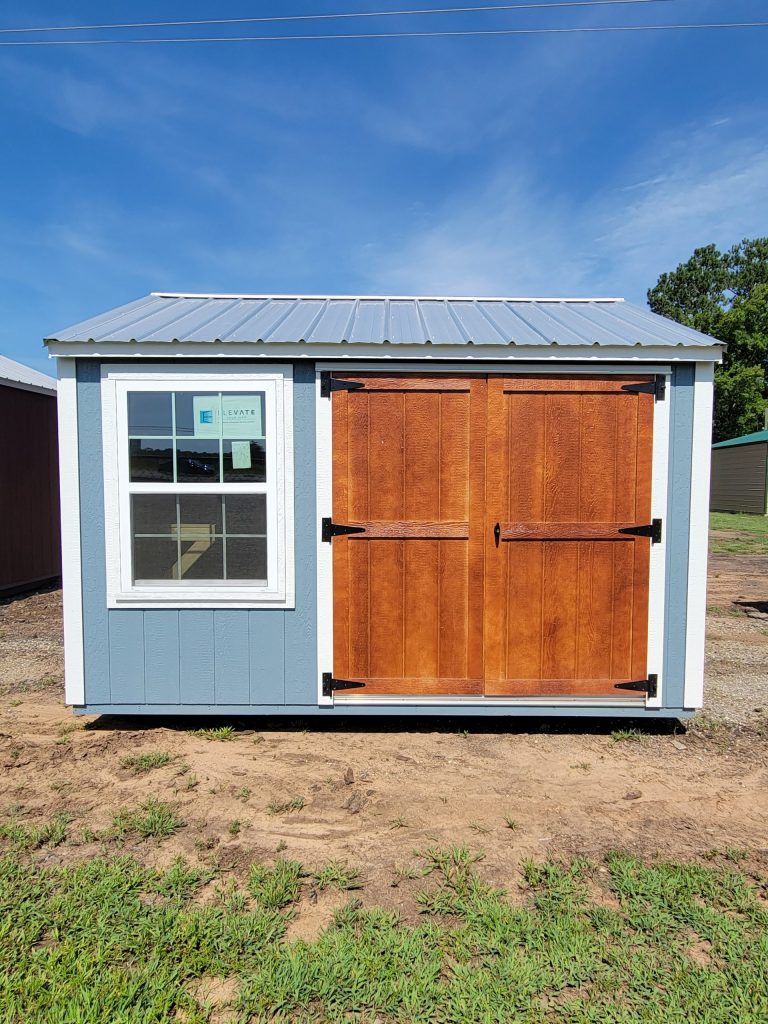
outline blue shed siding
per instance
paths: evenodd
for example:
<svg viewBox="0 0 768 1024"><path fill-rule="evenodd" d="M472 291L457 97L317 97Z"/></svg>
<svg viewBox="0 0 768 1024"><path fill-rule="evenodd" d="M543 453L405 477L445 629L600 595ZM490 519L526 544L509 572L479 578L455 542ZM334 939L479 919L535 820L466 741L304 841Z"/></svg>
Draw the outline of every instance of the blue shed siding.
<svg viewBox="0 0 768 1024"><path fill-rule="evenodd" d="M316 626L315 381L314 364L298 364L294 371L294 432L296 608L287 610L274 609L160 610L106 609L106 582L100 370L100 362L78 360L78 404L83 592L83 623L85 642L85 705L159 708L194 705L240 707L283 704L316 705Z"/></svg>
<svg viewBox="0 0 768 1024"><path fill-rule="evenodd" d="M634 708L492 707L357 707L317 708L317 677L315 423L315 364L301 361L294 364L294 497L296 597L295 609L235 609L159 610L107 609L99 360L79 360L77 374L80 475L85 693L84 711L122 713L239 713L251 708L265 714L310 712L324 715L559 714L657 717L683 713L691 463L693 435L694 364L675 365L670 388L670 469L667 520L667 555L663 711Z"/></svg>

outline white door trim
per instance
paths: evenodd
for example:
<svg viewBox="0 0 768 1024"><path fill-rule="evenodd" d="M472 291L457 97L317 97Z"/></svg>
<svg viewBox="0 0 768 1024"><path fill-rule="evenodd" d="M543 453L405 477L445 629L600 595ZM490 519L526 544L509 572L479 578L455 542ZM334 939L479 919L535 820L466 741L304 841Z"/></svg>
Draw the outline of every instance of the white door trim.
<svg viewBox="0 0 768 1024"><path fill-rule="evenodd" d="M666 546L667 521L666 516L669 458L670 365L640 367L624 364L573 367L538 365L512 367L497 365L473 368L477 374L508 373L586 374L605 373L619 374L644 372L665 374L667 384L666 398L655 403L652 466L652 516L663 519L662 542L651 547L648 630L648 672L658 676L657 697L637 702L626 699L619 706L662 707L665 602ZM330 707L334 705L334 698L322 695L322 674L333 671L333 574L332 545L321 541L321 518L332 516L332 401L320 395L321 373L330 370L349 372L374 370L371 363L316 363L315 395L316 399L317 586L317 694L319 706ZM430 364L428 372L432 374L471 373L471 369L465 364ZM463 698L460 704L481 707L509 705L510 699ZM405 697L386 698L386 703L414 706L434 704L436 699ZM406 364L387 364L381 367L382 373L403 372L424 372L424 368ZM513 698L517 706L541 706L539 698ZM383 698L360 698L353 699L355 706L382 703ZM614 698L596 699L586 706L603 707L616 703ZM547 703L568 705L572 701L564 699ZM346 701L341 694L335 703L340 706ZM448 698L440 703L452 703Z"/></svg>

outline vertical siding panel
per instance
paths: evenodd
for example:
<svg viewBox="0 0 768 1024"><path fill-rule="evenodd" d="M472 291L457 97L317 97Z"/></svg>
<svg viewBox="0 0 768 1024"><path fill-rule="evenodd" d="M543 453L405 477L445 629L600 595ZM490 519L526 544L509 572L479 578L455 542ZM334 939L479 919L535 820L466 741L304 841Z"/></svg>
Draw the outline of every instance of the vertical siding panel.
<svg viewBox="0 0 768 1024"><path fill-rule="evenodd" d="M680 364L673 369L671 393L668 504L666 527L667 545L664 676L663 687L663 702L665 706L682 707L684 697L685 651L687 616L687 593L693 430L693 409L695 364Z"/></svg>
<svg viewBox="0 0 768 1024"><path fill-rule="evenodd" d="M106 579L100 372L99 361L77 360L78 439L79 451L82 583L84 653L85 703L106 704L118 697L111 695L109 617L106 605Z"/></svg>
<svg viewBox="0 0 768 1024"><path fill-rule="evenodd" d="M285 699L288 704L317 704L317 614L316 565L317 515L316 490L315 363L294 364L294 421L295 529L296 607L285 612L284 644L285 648ZM330 664L323 670L332 671Z"/></svg>
<svg viewBox="0 0 768 1024"><path fill-rule="evenodd" d="M179 672L179 610L158 610L144 612L145 699L147 703L158 704L177 704L180 699Z"/></svg>
<svg viewBox="0 0 768 1024"><path fill-rule="evenodd" d="M250 697L250 672L249 657L248 610L218 610L214 612L214 647L215 699L217 704L248 704Z"/></svg>
<svg viewBox="0 0 768 1024"><path fill-rule="evenodd" d="M180 700L182 704L213 704L215 700L214 631L214 614L212 610L184 610L179 613L179 678Z"/></svg>
<svg viewBox="0 0 768 1024"><path fill-rule="evenodd" d="M267 610L260 612L250 612L248 617L250 662L250 705L271 704L283 704L285 700L284 630L285 626L285 613L279 610Z"/></svg>
<svg viewBox="0 0 768 1024"><path fill-rule="evenodd" d="M115 703L144 703L146 699L145 689L144 640L144 612L140 610L119 610L112 613L109 618L109 660L111 683L111 700ZM86 631L86 645L89 639Z"/></svg>

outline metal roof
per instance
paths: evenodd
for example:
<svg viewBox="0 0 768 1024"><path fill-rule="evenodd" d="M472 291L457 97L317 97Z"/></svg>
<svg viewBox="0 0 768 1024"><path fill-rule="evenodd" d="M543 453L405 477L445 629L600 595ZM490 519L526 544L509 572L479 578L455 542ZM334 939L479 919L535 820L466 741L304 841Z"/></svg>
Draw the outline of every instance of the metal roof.
<svg viewBox="0 0 768 1024"><path fill-rule="evenodd" d="M52 393L56 392L57 383L55 379L15 361L0 355L0 385L4 384L12 386L18 386L27 389L48 391Z"/></svg>
<svg viewBox="0 0 768 1024"><path fill-rule="evenodd" d="M760 431L755 432L740 436L736 438L720 442L713 445L713 448L720 448L745 445L763 442L768 442L768 428Z"/></svg>
<svg viewBox="0 0 768 1024"><path fill-rule="evenodd" d="M46 342L259 343L273 344L306 343L474 345L557 346L618 346L709 347L720 344L715 339L619 299L550 299L427 297L234 295L154 293L47 336Z"/></svg>

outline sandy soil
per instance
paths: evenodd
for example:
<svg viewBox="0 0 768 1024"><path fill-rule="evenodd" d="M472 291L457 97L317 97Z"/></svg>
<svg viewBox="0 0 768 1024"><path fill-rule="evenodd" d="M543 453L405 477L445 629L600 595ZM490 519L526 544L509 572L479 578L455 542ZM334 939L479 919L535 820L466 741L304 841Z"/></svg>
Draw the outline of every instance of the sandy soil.
<svg viewBox="0 0 768 1024"><path fill-rule="evenodd" d="M54 862L94 855L106 847L87 833L108 828L116 813L153 795L174 805L186 825L163 843L128 841L123 849L149 863L167 864L177 855L239 874L253 861L281 854L315 867L337 858L363 870L365 901L400 907L414 883L396 875L416 851L432 844L463 844L486 850L483 872L507 878L524 856L598 855L617 846L646 855L695 857L732 847L768 852L768 697L762 712L739 672L710 657L710 672L726 695L724 715L717 715L718 703L690 728L661 725L626 740L611 731L633 723L575 721L450 721L326 722L242 719L229 741L214 741L187 730L219 722L76 718L62 705L59 594L53 591L0 605L0 821L8 813L38 824L62 809L74 815L66 844L38 853L43 861ZM765 598L765 584L728 586L725 562L715 565L714 652L719 642L768 655L768 626L762 618L750 619L733 600ZM293 923L297 935L311 935L329 919L337 898L318 892ZM138 776L120 765L126 754L165 751L175 758L169 765ZM729 670L746 693L749 712L739 716L745 696L728 697ZM267 807L301 797L302 810L270 815ZM742 628L755 631L745 643Z"/></svg>

